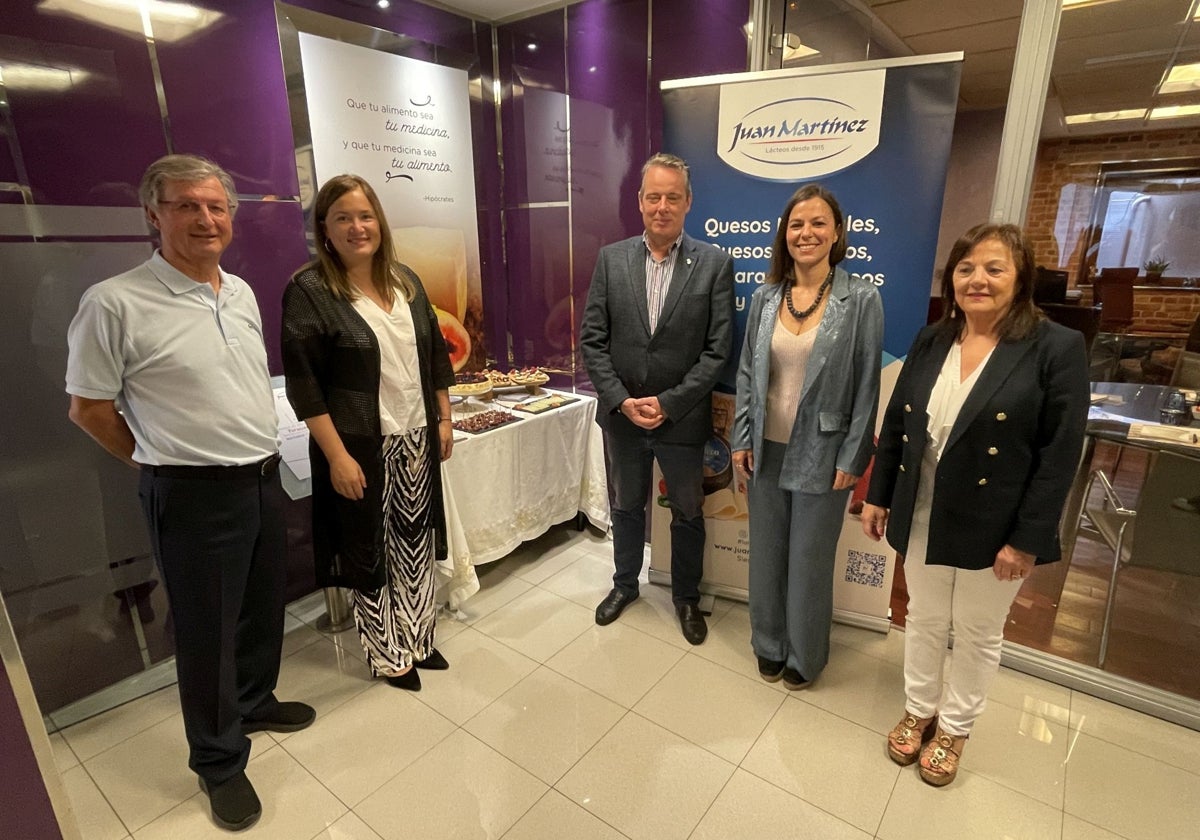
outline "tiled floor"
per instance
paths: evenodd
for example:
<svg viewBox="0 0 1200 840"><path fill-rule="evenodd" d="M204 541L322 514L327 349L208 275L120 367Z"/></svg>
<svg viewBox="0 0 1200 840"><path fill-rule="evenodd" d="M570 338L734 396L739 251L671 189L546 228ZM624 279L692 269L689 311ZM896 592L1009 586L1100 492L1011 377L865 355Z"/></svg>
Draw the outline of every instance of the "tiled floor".
<svg viewBox="0 0 1200 840"><path fill-rule="evenodd" d="M264 802L263 820L245 836L286 840L477 840L679 840L907 838L1071 840L1194 838L1200 817L1200 735L1015 672L1002 671L967 749L958 782L936 790L885 758L883 736L901 712L902 633L878 634L835 625L830 666L812 688L794 693L756 678L746 606L718 599L706 644L692 649L675 626L668 592L651 584L615 625L595 627L591 611L609 587L611 545L595 534L559 529L481 571L482 592L467 605L470 616L439 621L439 645L452 670L422 674L425 690L413 695L368 679L354 632L324 637L309 624L321 613L319 597L291 606L279 695L317 706L317 724L293 735L255 734L249 773ZM176 695L170 688L73 727L51 738L85 839L222 838L189 771Z"/></svg>

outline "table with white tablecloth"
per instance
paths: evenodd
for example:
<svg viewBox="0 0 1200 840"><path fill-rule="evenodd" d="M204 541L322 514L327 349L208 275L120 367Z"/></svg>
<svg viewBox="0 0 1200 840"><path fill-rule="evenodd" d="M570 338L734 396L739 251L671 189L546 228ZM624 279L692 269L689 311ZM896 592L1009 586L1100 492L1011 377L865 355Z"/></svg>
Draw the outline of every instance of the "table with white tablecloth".
<svg viewBox="0 0 1200 840"><path fill-rule="evenodd" d="M525 541L545 533L550 527L583 513L596 527L606 531L611 524L601 431L595 422L597 402L593 397L566 394L577 401L533 416L513 411L521 420L476 435L456 432L453 456L442 464L449 556L440 566L448 608L455 611L480 587L473 567L500 559ZM483 404L471 399L453 409L455 420L488 408L511 409L502 403Z"/></svg>

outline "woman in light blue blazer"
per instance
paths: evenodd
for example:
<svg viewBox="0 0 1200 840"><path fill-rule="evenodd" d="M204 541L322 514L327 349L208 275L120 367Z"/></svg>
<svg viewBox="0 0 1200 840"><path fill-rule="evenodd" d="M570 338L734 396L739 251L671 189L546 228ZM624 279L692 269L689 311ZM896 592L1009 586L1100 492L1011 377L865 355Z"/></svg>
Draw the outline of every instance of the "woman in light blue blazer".
<svg viewBox="0 0 1200 840"><path fill-rule="evenodd" d="M828 659L835 554L850 491L866 468L873 452L882 344L883 311L876 286L836 267L847 252L843 215L835 197L819 184L800 188L786 204L779 220L766 284L753 294L738 371L736 409L732 446L735 467L748 485L750 552L749 597L753 646L762 678L793 690L805 687L822 671Z"/></svg>

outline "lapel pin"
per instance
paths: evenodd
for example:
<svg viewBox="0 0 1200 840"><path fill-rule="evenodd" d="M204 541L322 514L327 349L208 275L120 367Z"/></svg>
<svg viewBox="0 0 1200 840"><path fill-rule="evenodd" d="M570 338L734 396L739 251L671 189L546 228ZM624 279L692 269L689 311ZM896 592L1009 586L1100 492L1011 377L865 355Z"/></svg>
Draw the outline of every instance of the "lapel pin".
<svg viewBox="0 0 1200 840"><path fill-rule="evenodd" d="M687 265L691 265L692 261L692 259L690 258L686 258L686 263Z"/></svg>

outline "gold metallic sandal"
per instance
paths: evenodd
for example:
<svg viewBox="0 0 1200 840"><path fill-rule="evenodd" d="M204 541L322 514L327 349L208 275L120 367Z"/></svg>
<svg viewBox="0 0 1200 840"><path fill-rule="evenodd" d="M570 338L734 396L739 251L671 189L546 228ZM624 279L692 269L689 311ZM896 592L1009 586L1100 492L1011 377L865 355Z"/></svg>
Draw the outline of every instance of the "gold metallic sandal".
<svg viewBox="0 0 1200 840"><path fill-rule="evenodd" d="M936 730L937 715L927 718L918 718L908 712L887 736L887 755L896 763L902 766L908 766L918 760L922 746L933 738ZM907 752L902 748L911 748L912 752Z"/></svg>
<svg viewBox="0 0 1200 840"><path fill-rule="evenodd" d="M922 748L919 769L920 777L926 782L935 786L946 786L956 778L963 749L969 736L953 736L943 731L938 727L935 738Z"/></svg>

